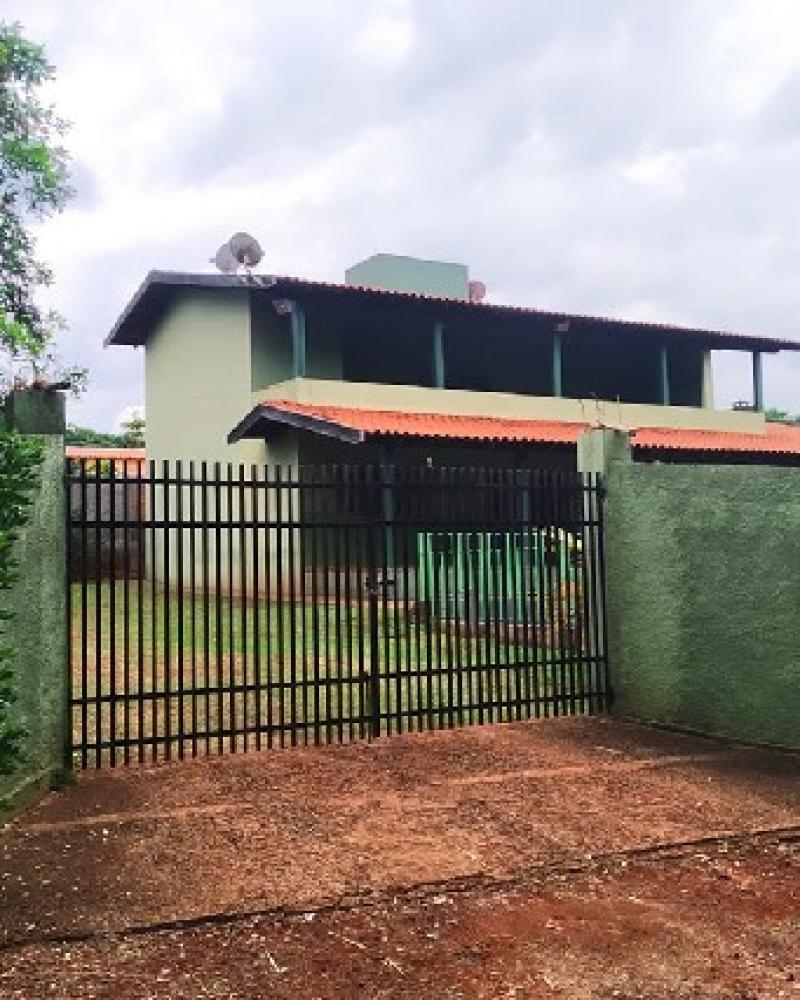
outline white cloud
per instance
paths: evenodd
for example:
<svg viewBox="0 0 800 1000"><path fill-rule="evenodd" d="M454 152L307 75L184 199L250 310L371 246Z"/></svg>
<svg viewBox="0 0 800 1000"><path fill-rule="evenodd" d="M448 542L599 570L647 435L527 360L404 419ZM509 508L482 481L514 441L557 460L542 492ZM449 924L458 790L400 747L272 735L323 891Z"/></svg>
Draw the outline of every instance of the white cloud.
<svg viewBox="0 0 800 1000"><path fill-rule="evenodd" d="M70 0L6 0L4 15L18 18L47 46L59 72L50 94L73 127L67 141L77 163L78 198L69 210L41 228L41 249L58 276L50 297L71 324L61 353L91 367L92 391L72 412L76 422L111 426L122 407L141 401L141 352L99 349L103 337L149 267L205 270L209 254L235 229L250 229L265 244L268 269L338 280L349 263L379 249L466 261L489 286L491 299L796 337L800 205L795 194L800 165L800 12L794 0L681 0L657 6L626 0L591 5L584 0L494 0L344 0L334 6L318 0L230 0L225 4L203 0ZM799 360L781 358L766 365L767 401L800 410ZM749 391L746 363L723 357L718 365L721 404Z"/></svg>

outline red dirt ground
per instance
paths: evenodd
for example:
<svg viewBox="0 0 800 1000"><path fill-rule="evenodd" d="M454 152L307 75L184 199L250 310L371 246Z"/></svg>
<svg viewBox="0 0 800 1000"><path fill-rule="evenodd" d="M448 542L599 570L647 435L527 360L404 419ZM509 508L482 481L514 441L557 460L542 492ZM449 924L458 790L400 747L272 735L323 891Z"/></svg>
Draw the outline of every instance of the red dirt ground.
<svg viewBox="0 0 800 1000"><path fill-rule="evenodd" d="M285 751L81 776L77 786L47 799L10 828L0 844L0 997L255 997L265 996L568 997L775 997L800 995L800 857L792 844L800 841L800 761L797 756L749 750L605 720L576 719L397 737L379 743ZM652 852L646 861L636 850L712 837L708 845ZM189 919L200 926L152 932L152 924ZM785 833L748 837L731 836L780 829ZM228 913L224 925L202 920Z"/></svg>

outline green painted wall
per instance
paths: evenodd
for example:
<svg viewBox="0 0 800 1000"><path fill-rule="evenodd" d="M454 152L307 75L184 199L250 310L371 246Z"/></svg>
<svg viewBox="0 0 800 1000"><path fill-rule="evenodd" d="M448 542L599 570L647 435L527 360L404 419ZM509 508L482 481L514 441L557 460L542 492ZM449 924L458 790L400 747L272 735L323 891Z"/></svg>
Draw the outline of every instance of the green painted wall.
<svg viewBox="0 0 800 1000"><path fill-rule="evenodd" d="M606 553L610 653L617 713L754 742L800 747L800 470L754 467L636 465L617 460L607 472Z"/></svg>
<svg viewBox="0 0 800 1000"><path fill-rule="evenodd" d="M0 606L14 615L5 629L5 640L15 653L12 665L17 697L13 709L29 735L23 744L24 759L12 775L0 777L0 818L8 815L47 788L63 767L68 712L66 622L66 552L63 438L59 435L43 436L44 456L40 471L40 486L30 510L29 520L17 543L16 553L19 563L19 579L11 590L0 594Z"/></svg>

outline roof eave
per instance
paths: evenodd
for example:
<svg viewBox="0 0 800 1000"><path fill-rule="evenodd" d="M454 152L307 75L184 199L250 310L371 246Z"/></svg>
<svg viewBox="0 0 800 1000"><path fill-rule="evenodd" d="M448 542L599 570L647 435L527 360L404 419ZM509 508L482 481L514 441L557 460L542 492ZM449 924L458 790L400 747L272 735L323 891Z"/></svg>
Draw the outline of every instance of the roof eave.
<svg viewBox="0 0 800 1000"><path fill-rule="evenodd" d="M262 426L272 424L323 435L348 443L355 444L362 443L366 437L365 432L330 420L294 413L261 403L252 409L230 432L227 439L230 445L245 439L267 438L267 430Z"/></svg>

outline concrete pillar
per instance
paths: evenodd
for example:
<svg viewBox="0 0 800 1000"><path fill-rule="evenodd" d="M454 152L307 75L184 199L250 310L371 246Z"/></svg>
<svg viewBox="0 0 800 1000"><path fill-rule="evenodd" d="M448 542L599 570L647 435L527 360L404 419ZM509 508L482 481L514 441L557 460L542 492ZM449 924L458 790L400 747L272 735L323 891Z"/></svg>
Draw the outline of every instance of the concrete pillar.
<svg viewBox="0 0 800 1000"><path fill-rule="evenodd" d="M612 428L597 428L585 432L579 439L577 445L577 467L579 472L598 473L605 476L614 463L631 464L633 460L629 432Z"/></svg>
<svg viewBox="0 0 800 1000"><path fill-rule="evenodd" d="M62 779L68 764L67 756L69 716L69 695L67 637L66 493L64 481L64 396L55 392L31 390L13 392L5 405L5 425L39 439L43 450L37 484L32 490L27 522L13 545L18 577L10 590L0 592L0 608L12 616L4 625L0 640L11 653L11 668L16 697L13 709L17 723L24 729L23 757L11 774L0 777L0 817L8 817Z"/></svg>

